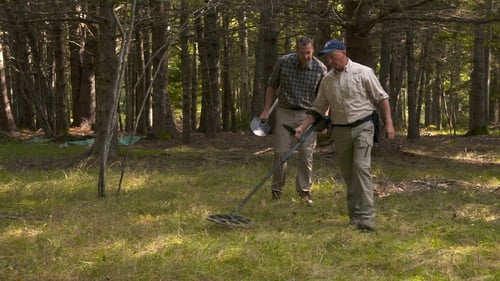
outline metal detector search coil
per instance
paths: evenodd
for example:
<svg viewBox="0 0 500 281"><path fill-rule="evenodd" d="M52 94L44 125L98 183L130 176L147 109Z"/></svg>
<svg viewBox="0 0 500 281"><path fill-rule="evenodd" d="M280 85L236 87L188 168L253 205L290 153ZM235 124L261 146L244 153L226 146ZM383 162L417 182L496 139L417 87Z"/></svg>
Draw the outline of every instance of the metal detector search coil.
<svg viewBox="0 0 500 281"><path fill-rule="evenodd" d="M242 226L251 224L251 220L245 217L237 215L229 214L212 214L214 215L209 215L206 220L219 224L229 226Z"/></svg>

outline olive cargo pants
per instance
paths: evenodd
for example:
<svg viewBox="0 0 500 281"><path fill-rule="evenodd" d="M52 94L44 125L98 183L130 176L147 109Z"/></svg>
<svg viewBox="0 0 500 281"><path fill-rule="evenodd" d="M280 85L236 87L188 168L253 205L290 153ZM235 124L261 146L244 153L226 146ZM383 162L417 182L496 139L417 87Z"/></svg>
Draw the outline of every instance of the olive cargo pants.
<svg viewBox="0 0 500 281"><path fill-rule="evenodd" d="M369 121L354 127L334 127L333 132L333 137L336 149L336 161L346 185L347 185L347 204L351 223L355 224L361 223L375 228L375 213L371 172L371 152L373 145L374 126L373 122Z"/></svg>

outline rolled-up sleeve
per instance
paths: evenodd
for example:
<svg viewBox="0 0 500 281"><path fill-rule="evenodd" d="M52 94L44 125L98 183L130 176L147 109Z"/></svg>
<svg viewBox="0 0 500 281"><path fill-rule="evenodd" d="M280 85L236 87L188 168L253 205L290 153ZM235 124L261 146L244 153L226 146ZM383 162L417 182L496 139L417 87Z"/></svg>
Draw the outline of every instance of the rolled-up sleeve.
<svg viewBox="0 0 500 281"><path fill-rule="evenodd" d="M381 101L389 98L388 94L385 91L381 85L374 72L372 69L369 69L364 77L365 77L364 86L367 92L370 96L373 101L377 104Z"/></svg>
<svg viewBox="0 0 500 281"><path fill-rule="evenodd" d="M282 60L279 60L275 65L271 74L268 80L268 86L270 86L276 89L280 86L280 77Z"/></svg>

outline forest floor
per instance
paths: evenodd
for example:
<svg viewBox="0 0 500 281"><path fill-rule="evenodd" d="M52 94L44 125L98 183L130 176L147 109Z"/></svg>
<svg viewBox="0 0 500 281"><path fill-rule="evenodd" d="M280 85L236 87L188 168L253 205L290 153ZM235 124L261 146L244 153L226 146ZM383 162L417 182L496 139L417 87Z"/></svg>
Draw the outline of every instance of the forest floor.
<svg viewBox="0 0 500 281"><path fill-rule="evenodd" d="M500 161L495 153L500 149L500 136L493 136L487 135L468 137L458 135L454 136L439 134L425 133L424 131L419 139L413 140L408 140L404 135L397 135L394 140L389 141L385 140L378 147L375 152L401 153L412 156L412 152L419 153L436 158L445 158L454 157L472 163L494 163ZM240 132L234 133L230 132L228 133L219 133L216 138L207 138L203 133L192 133L192 140L190 144L183 144L180 139L176 139L167 141L163 141L147 138L143 138L139 144L142 147L155 148L159 149L184 145L196 148L212 147L217 149L240 148L247 150L269 149L272 145L272 135L261 137L254 136L249 132ZM94 138L94 132L86 128L72 127L68 137L54 139L51 141L62 143L66 141ZM17 132L4 133L3 138L7 138L22 141L28 141L35 138L44 138L43 132L39 131L34 132L22 130ZM317 152L322 153L332 153L334 149L331 141L323 137L318 143Z"/></svg>
<svg viewBox="0 0 500 281"><path fill-rule="evenodd" d="M106 199L97 195L99 161L86 156L89 145L69 145L68 142L93 138L92 131L73 128L69 138L48 140L39 132L0 133L0 266L3 280L221 280L375 280L500 280L500 236L500 139L498 135L470 137L439 135L435 132L423 132L419 140L409 140L403 135L382 143L373 150L372 171L377 210L377 230L373 233L362 233L348 224L345 186L335 165L335 148L326 139L320 139L314 158L313 206L305 206L294 192L294 177L289 175L281 200L271 200L268 184L254 195L240 214L251 219L249 226L229 228L207 221L207 215L231 210L272 167L272 136L256 137L249 132L221 133L209 140L204 134L193 133L191 144L182 144L180 140L163 141L143 138L131 146L120 146L120 156L108 161ZM296 170L296 157L289 158L290 175ZM117 188L124 170L123 187Z"/></svg>
<svg viewBox="0 0 500 281"><path fill-rule="evenodd" d="M403 135L397 135L392 141L384 140L373 151L373 162L384 164L401 161L415 170L427 169L431 166L453 168L454 165L459 170L469 167L481 168L486 166L490 169L496 167L500 170L500 136L488 135L469 137L438 134L433 135L432 132L424 132L419 139L409 140ZM193 133L190 144L183 144L180 139L162 141L144 137L133 147L137 149L164 150L182 146L202 151L207 149L222 152L222 157L226 155L233 165L241 164L248 159L242 155L251 153L255 155L272 153L272 134L261 138L248 132L238 132L236 133L219 133L216 138L207 138L203 133ZM69 167L82 164L82 155L73 155L73 157L50 157L42 158L38 156L31 157L24 155L23 159L16 160L16 164L8 168L14 170L41 169L45 170ZM382 180L384 188L376 190L376 194L380 195L435 186L445 186L449 184L467 186L472 185L465 179L450 179L444 178L430 182L417 180L398 181L390 185L391 179L386 179ZM335 150L334 143L326 137L320 137L314 159L331 159L335 157ZM67 141L94 138L94 133L86 128L72 128L68 137L51 140L62 145ZM44 137L42 132L19 131L3 135L7 138L22 141L27 141ZM160 161L171 161L167 158L158 160L156 156L140 156L141 163L153 163L156 168L164 165ZM153 162L149 161L147 157L156 158ZM493 192L499 192L498 188L494 186ZM124 161L121 159L114 159L114 161ZM192 160L197 162L196 155ZM491 189L492 185L485 188ZM122 152L126 149L122 147Z"/></svg>

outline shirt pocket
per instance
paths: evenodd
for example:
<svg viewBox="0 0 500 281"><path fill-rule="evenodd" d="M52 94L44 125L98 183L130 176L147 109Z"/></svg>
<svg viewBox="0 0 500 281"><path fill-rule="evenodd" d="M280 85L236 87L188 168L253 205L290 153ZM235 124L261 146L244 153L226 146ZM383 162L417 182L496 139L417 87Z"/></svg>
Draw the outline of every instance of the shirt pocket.
<svg viewBox="0 0 500 281"><path fill-rule="evenodd" d="M358 98L361 94L362 95L364 96L365 90L363 80L363 76L361 72L357 73L353 73L348 82L348 87L350 88L352 97Z"/></svg>

